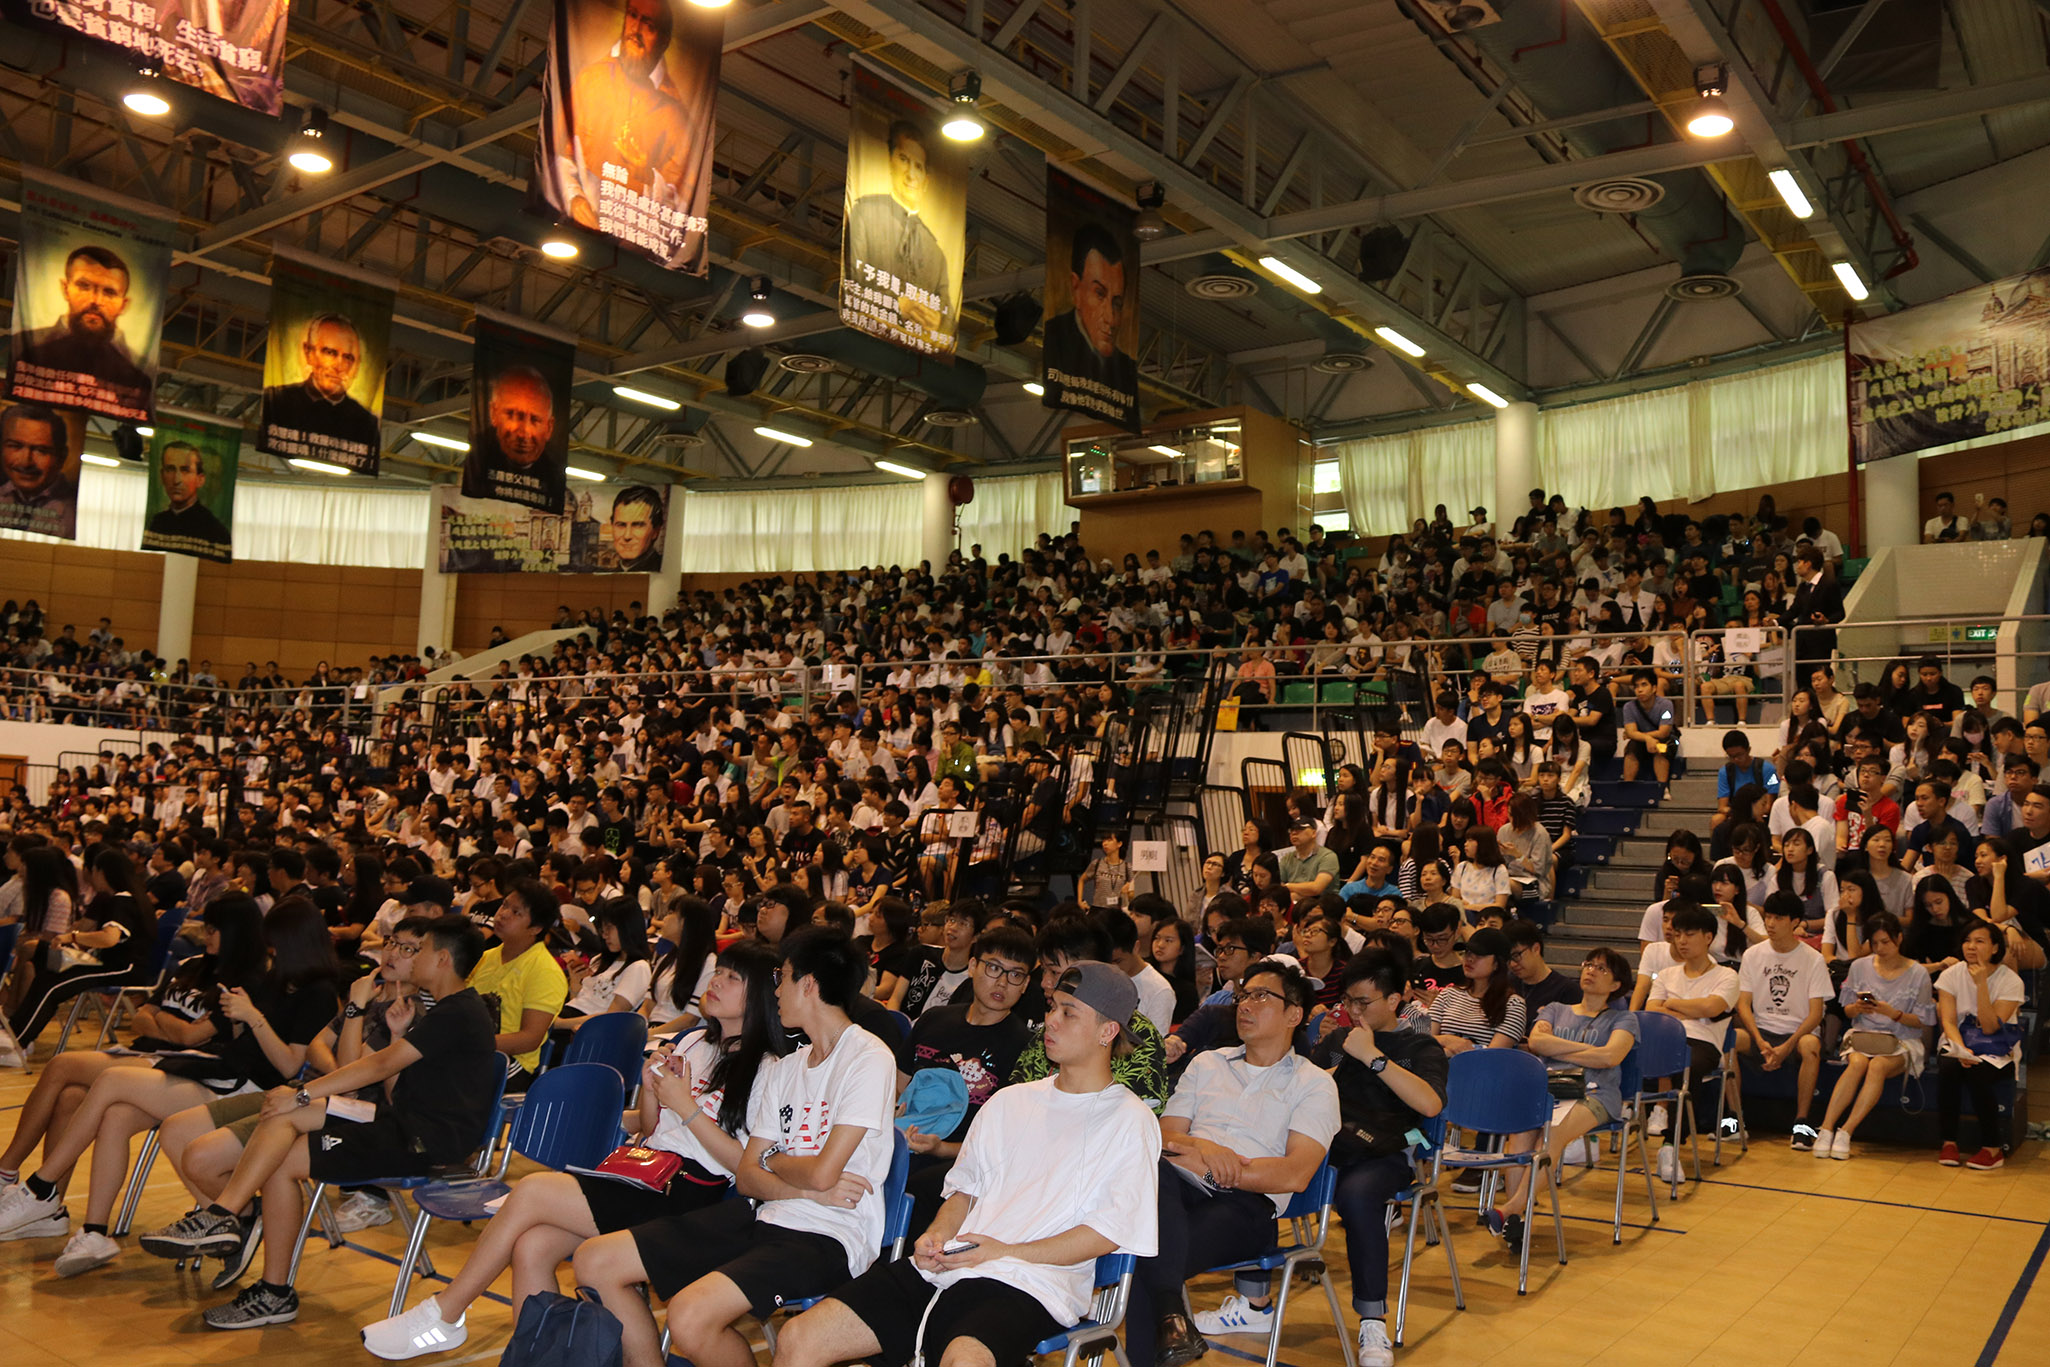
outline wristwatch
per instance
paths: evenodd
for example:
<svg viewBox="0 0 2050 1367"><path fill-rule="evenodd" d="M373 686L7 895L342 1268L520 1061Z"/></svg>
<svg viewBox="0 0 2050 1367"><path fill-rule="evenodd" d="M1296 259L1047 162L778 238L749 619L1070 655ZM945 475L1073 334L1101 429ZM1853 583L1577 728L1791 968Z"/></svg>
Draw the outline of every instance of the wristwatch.
<svg viewBox="0 0 2050 1367"><path fill-rule="evenodd" d="M773 1172L770 1165L771 1159L787 1152L787 1145L781 1142L771 1143L762 1153L758 1161L761 1169L765 1172Z"/></svg>
<svg viewBox="0 0 2050 1367"><path fill-rule="evenodd" d="M1369 1071L1378 1075L1384 1072L1390 1062L1386 1054L1379 1054L1367 1063Z"/></svg>
<svg viewBox="0 0 2050 1367"><path fill-rule="evenodd" d="M345 1007L343 1015L345 1021L358 1019L365 1014L364 1009L351 1001Z"/></svg>
<svg viewBox="0 0 2050 1367"><path fill-rule="evenodd" d="M305 1087L300 1087L295 1094L295 1105L302 1108L310 1105L312 1099Z"/></svg>

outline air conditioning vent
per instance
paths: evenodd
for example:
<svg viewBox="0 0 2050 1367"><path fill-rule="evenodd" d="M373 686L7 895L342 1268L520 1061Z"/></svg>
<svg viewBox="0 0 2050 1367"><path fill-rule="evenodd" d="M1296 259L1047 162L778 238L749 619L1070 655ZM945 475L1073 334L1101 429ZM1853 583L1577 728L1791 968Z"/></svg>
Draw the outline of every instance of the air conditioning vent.
<svg viewBox="0 0 2050 1367"><path fill-rule="evenodd" d="M1600 213L1628 214L1641 212L1659 203L1665 195L1664 186L1654 181L1632 177L1614 177L1584 184L1573 191L1573 199L1584 208Z"/></svg>

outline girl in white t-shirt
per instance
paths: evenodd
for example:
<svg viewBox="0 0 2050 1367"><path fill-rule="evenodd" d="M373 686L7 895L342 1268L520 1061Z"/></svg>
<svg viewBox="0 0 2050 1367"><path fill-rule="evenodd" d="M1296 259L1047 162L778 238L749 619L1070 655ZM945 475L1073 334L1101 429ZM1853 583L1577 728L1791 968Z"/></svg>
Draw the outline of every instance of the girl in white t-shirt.
<svg viewBox="0 0 2050 1367"><path fill-rule="evenodd" d="M1940 1031L1938 1095L1941 1148L1938 1161L1945 1166L1968 1166L1981 1172L2003 1167L2005 1147L1996 1096L1998 1083L2012 1080L2021 1042L2004 1038L2015 1033L2011 1027L2024 1000L2022 979L2002 962L2006 949L2004 936L1990 923L1976 922L1967 929L1960 947L1961 960L1943 971L1936 983ZM1958 1146L1961 1092L1969 1089L1979 1124L1980 1148L1968 1159L1962 1159Z"/></svg>
<svg viewBox="0 0 2050 1367"><path fill-rule="evenodd" d="M645 919L637 903L625 897L612 897L598 903L592 914L592 925L603 946L602 952L586 966L570 968L570 995L554 1028L556 1032L574 1032L588 1018L609 1013L639 1011L648 996L653 974Z"/></svg>
<svg viewBox="0 0 2050 1367"><path fill-rule="evenodd" d="M640 1076L640 1100L633 1127L642 1146L681 1157L683 1165L663 1193L601 1177L557 1172L534 1173L518 1181L451 1285L401 1315L366 1326L363 1340L372 1353L389 1360L453 1349L466 1340L465 1311L510 1266L515 1303L556 1288L556 1268L586 1240L662 1217L689 1213L726 1199L733 1171L744 1151L745 1121L757 1083L788 1047L775 1004L776 953L761 944L743 940L722 954L703 994L705 1028L653 1056Z"/></svg>

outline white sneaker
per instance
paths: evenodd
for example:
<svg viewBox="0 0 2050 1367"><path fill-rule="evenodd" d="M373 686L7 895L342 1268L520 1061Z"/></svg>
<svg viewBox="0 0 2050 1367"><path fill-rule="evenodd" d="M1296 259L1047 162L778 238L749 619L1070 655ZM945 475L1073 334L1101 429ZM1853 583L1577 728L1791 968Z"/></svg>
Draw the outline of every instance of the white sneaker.
<svg viewBox="0 0 2050 1367"><path fill-rule="evenodd" d="M49 1233L65 1233L69 1227L62 1194L54 1192L48 1200L38 1200L23 1183L0 1190L0 1240L46 1237ZM63 1227L52 1231L50 1225L57 1220L64 1221Z"/></svg>
<svg viewBox="0 0 2050 1367"><path fill-rule="evenodd" d="M1668 1120L1666 1110L1662 1107L1653 1109L1646 1123L1646 1133L1652 1135L1662 1135L1666 1133L1668 1128Z"/></svg>
<svg viewBox="0 0 2050 1367"><path fill-rule="evenodd" d="M28 1065L27 1057L19 1045L16 1038L7 1026L0 1024L0 1067L17 1068L25 1069Z"/></svg>
<svg viewBox="0 0 2050 1367"><path fill-rule="evenodd" d="M1665 1144L1658 1149L1656 1157L1656 1173L1659 1180L1671 1183L1680 1181L1680 1168L1677 1150L1672 1144Z"/></svg>
<svg viewBox="0 0 2050 1367"><path fill-rule="evenodd" d="M121 1252L121 1246L105 1233L81 1231L70 1238L55 1262L54 1269L59 1277L72 1277L104 1265L113 1260Z"/></svg>
<svg viewBox="0 0 2050 1367"><path fill-rule="evenodd" d="M1839 1160L1848 1160L1851 1156L1851 1136L1849 1131L1840 1129L1834 1133L1830 1147L1829 1157Z"/></svg>
<svg viewBox="0 0 2050 1367"><path fill-rule="evenodd" d="M337 1230L342 1233L352 1233L391 1222L393 1214L390 1202L367 1192L358 1192L350 1195L336 1207L334 1213Z"/></svg>
<svg viewBox="0 0 2050 1367"><path fill-rule="evenodd" d="M1273 1309L1253 1306L1246 1297L1235 1294L1228 1296L1217 1311L1200 1312L1194 1316L1197 1332L1207 1337L1215 1335L1268 1335L1273 1323Z"/></svg>
<svg viewBox="0 0 2050 1367"><path fill-rule="evenodd" d="M404 1360L426 1354L451 1350L463 1344L467 1339L466 1314L452 1325L442 1319L436 1297L430 1296L401 1315L379 1321L363 1328L361 1336L364 1347L375 1356L387 1360Z"/></svg>
<svg viewBox="0 0 2050 1367"><path fill-rule="evenodd" d="M1596 1161L1596 1154L1591 1150L1587 1138L1577 1138L1567 1145L1561 1155L1561 1166L1574 1166L1593 1167Z"/></svg>
<svg viewBox="0 0 2050 1367"><path fill-rule="evenodd" d="M1384 1322L1380 1319L1362 1319L1358 1335L1357 1348L1358 1367L1393 1367L1395 1359L1393 1347Z"/></svg>
<svg viewBox="0 0 2050 1367"><path fill-rule="evenodd" d="M1830 1158L1837 1131L1823 1127L1816 1132L1811 1153L1816 1159L1826 1159Z"/></svg>

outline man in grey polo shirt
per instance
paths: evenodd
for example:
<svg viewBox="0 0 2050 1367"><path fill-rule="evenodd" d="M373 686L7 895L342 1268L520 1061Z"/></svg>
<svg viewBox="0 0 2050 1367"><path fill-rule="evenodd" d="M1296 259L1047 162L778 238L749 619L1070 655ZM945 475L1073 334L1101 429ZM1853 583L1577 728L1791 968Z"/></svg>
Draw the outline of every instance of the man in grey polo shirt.
<svg viewBox="0 0 2050 1367"><path fill-rule="evenodd" d="M1339 873L1339 862L1336 853L1319 844L1315 822L1300 818L1290 824L1289 835L1291 848L1278 857L1281 880L1294 900L1316 896L1334 885Z"/></svg>

